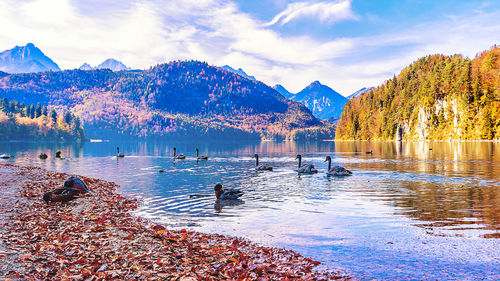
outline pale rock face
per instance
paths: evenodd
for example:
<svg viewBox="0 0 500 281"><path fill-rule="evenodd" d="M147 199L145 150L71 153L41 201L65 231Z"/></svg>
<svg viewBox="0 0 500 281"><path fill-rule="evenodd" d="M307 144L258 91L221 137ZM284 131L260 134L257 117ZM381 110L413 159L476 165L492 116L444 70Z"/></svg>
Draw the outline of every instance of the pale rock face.
<svg viewBox="0 0 500 281"><path fill-rule="evenodd" d="M430 118L429 114L426 113L424 107L420 105L418 116L417 123L415 127L415 132L419 139L421 140L426 138L428 134L427 124Z"/></svg>

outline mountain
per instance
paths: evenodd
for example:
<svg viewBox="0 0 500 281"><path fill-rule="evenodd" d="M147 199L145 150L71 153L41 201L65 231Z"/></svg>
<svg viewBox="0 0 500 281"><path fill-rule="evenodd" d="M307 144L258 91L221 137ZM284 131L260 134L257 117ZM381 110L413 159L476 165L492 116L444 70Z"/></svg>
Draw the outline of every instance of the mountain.
<svg viewBox="0 0 500 281"><path fill-rule="evenodd" d="M4 51L0 53L0 70L10 73L29 73L33 72L56 71L60 71L60 69L56 63L54 63L51 59L44 55L44 53L32 43L29 43L25 46L17 46L12 49Z"/></svg>
<svg viewBox="0 0 500 281"><path fill-rule="evenodd" d="M231 72L197 61L176 61L166 64L158 65L147 70L113 72L108 69L97 69L90 71L74 70L29 74L13 74L0 79L0 96L26 103L38 103L55 108L59 111L69 110L83 122L86 136L92 138L153 137L213 139L227 140L232 139L276 139L333 138L334 127L326 124L315 118L309 109L299 103L286 99L273 89L258 81L249 80Z"/></svg>
<svg viewBox="0 0 500 281"><path fill-rule="evenodd" d="M107 59L96 67L94 68L99 69L109 69L113 71L129 70L131 69L121 62L111 58L110 58L108 59Z"/></svg>
<svg viewBox="0 0 500 281"><path fill-rule="evenodd" d="M248 75L240 68L237 70L236 70L231 67L227 65L223 66L221 68L229 71L234 73L251 80L256 80L254 76L250 76Z"/></svg>
<svg viewBox="0 0 500 281"><path fill-rule="evenodd" d="M79 70L93 70L94 68L87 63L82 64L79 68Z"/></svg>
<svg viewBox="0 0 500 281"><path fill-rule="evenodd" d="M376 88L374 87L370 87L368 88L364 87L359 90L353 93L347 97L347 99L351 99L356 97L360 97L359 96L372 90Z"/></svg>
<svg viewBox="0 0 500 281"><path fill-rule="evenodd" d="M460 55L447 56L443 55L431 55L419 59L404 69L396 76L370 92L348 101L338 123L336 139L385 139L389 140L416 139L420 140L427 139L441 140L458 139L474 140L479 139L500 139L500 47L495 46L489 50L481 53L471 60Z"/></svg>
<svg viewBox="0 0 500 281"><path fill-rule="evenodd" d="M317 118L321 119L340 118L343 108L348 99L341 95L326 85L322 85L319 81L315 81L298 93L293 96L292 99L305 105L310 109Z"/></svg>
<svg viewBox="0 0 500 281"><path fill-rule="evenodd" d="M289 99L293 97L294 94L285 89L282 85L278 84L273 87L273 89L274 89L284 96L284 97Z"/></svg>

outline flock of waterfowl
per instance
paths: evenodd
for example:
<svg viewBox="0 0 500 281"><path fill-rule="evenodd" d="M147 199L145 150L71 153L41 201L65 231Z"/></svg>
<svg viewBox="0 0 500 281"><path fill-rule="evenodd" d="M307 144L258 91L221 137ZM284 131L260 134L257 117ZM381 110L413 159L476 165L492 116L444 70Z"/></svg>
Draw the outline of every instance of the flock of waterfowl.
<svg viewBox="0 0 500 281"><path fill-rule="evenodd" d="M217 200L237 200L243 193L242 191L231 189L223 189L221 184L217 184L214 189ZM341 166L336 166L332 167L331 164L332 160L330 156L327 156L324 162L328 162L328 168L327 175L330 176L343 177L352 175L352 172L348 170ZM298 154L295 159L298 160L298 166L296 171L300 174L313 174L318 173L318 171L313 164L302 163L302 155ZM254 154L253 158L255 158L255 170L260 171L273 171L273 167L269 165L259 163L259 154ZM173 160L183 160L187 157L183 154L177 154L177 150L174 146L173 151ZM198 147L196 150L196 160L208 160L208 156L200 155ZM119 148L117 148L117 157L121 158L125 156L124 154L119 152ZM164 168L159 170L160 174L161 173L165 172ZM372 151L365 153L372 154Z"/></svg>
<svg viewBox="0 0 500 281"><path fill-rule="evenodd" d="M328 162L328 168L327 175L332 176L336 176L340 177L352 175L352 172L348 170L341 166L336 166L332 167L331 162L332 160L330 156L327 156L324 162ZM318 171L313 164L302 164L302 155L298 154L295 159L298 160L298 165L297 172L300 174L313 174L318 173ZM259 162L259 154L254 154L253 158L255 158L255 169L258 171L273 171L273 167ZM183 154L177 154L177 150L174 146L173 151L173 160L183 160L187 157ZM200 149L196 148L196 160L208 160L208 156L198 154ZM117 147L117 157L122 159L125 155L119 152L119 147ZM161 173L165 172L164 168L159 170L160 174ZM365 153L372 153L372 151Z"/></svg>
<svg viewBox="0 0 500 281"><path fill-rule="evenodd" d="M223 189L221 184L217 184L214 189L216 198L222 200L237 200L243 193L242 191L230 189ZM329 156L327 156L324 162L328 162L328 166L327 175L330 176L343 177L352 175L352 172L341 166L336 166L332 167L331 163L333 159ZM318 171L313 164L302 163L302 155L298 154L295 159L298 160L298 166L296 171L300 174L316 174ZM255 158L255 170L260 171L273 171L273 167L269 165L259 163L259 154L254 154L253 158ZM174 146L173 151L173 160L183 160L187 158L183 153L177 154L177 150ZM196 148L196 159L208 161L208 156L198 154L200 149ZM117 146L117 151L116 158L124 158L125 154L119 151L121 150ZM48 155L42 152L39 156L40 159L47 159ZM11 157L9 154L1 154L0 158L7 159ZM55 157L61 159L61 151L57 151ZM159 170L160 173L165 172L164 168ZM366 153L372 154L372 151Z"/></svg>

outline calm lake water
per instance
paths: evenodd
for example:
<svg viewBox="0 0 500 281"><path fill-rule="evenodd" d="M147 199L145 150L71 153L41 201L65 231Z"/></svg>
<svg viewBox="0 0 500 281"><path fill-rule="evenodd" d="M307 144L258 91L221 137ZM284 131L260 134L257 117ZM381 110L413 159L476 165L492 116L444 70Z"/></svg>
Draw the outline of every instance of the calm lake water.
<svg viewBox="0 0 500 281"><path fill-rule="evenodd" d="M142 198L144 203L136 213L157 222L166 224L173 228L187 228L204 232L214 232L248 238L258 243L292 249L325 263L329 268L342 270L359 279L397 279L414 280L431 279L500 280L500 143L484 142L346 142L219 144L187 142L177 143L129 142L103 142L78 145L18 143L0 143L0 153L9 152L14 158L1 162L37 166L48 169L110 180L121 185L123 193ZM241 203L229 205L214 204L213 188L216 183L222 183L224 187L245 190ZM344 178L329 178L325 175L327 166L324 160L327 155L331 155L334 164L340 164L353 172L353 176ZM319 174L299 176L294 170L298 166L294 156L301 152L304 163L313 163L319 170ZM255 172L253 153L260 153L260 162L275 166L275 172ZM173 146L187 156L186 160L172 161ZM195 147L200 149L201 154L209 156L209 160L196 162ZM126 155L122 160L115 157L117 144ZM56 150L61 150L64 160L52 158ZM36 157L41 152L49 153L49 159L41 160ZM212 195L208 197L189 198L192 194ZM158 173L159 169L165 169L165 173ZM363 153L372 150L372 154Z"/></svg>

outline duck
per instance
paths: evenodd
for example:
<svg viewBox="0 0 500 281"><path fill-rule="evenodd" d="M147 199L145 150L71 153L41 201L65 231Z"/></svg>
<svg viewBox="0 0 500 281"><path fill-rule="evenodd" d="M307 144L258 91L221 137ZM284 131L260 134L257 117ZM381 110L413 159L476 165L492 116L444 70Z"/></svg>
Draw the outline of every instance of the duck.
<svg viewBox="0 0 500 281"><path fill-rule="evenodd" d="M217 184L214 188L215 193L217 200L236 200L243 195L243 192L239 190L231 189L226 189L228 190L223 189L222 185L221 184Z"/></svg>
<svg viewBox="0 0 500 281"><path fill-rule="evenodd" d="M69 189L75 189L79 191L82 194L86 193L90 191L83 181L79 178L72 176L65 180L64 184L64 188Z"/></svg>
<svg viewBox="0 0 500 281"><path fill-rule="evenodd" d="M330 176L340 176L340 177L344 176L348 176L352 175L352 172L348 170L341 166L334 166L332 169L331 164L331 162L332 160L330 156L327 156L324 162L327 162L328 160L328 168L327 175Z"/></svg>
<svg viewBox="0 0 500 281"><path fill-rule="evenodd" d="M298 167L297 172L300 174L314 174L319 172L317 171L319 170L315 169L314 165L310 164L306 164L302 165L302 156L299 154L298 154L295 159L298 159Z"/></svg>
<svg viewBox="0 0 500 281"><path fill-rule="evenodd" d="M366 154L373 154L373 151L371 150L366 152L364 153Z"/></svg>
<svg viewBox="0 0 500 281"><path fill-rule="evenodd" d="M273 167L271 166L260 164L259 166L259 158L258 154L254 154L254 158L256 159L256 165L255 163L256 168L255 169L259 171L265 171L265 170L269 171L273 171Z"/></svg>
<svg viewBox="0 0 500 281"><path fill-rule="evenodd" d="M61 151L57 151L56 154L56 156L54 157L61 159L62 158L61 155L62 152Z"/></svg>
<svg viewBox="0 0 500 281"><path fill-rule="evenodd" d="M12 157L8 154L4 154L6 153L0 155L0 159L8 159Z"/></svg>
<svg viewBox="0 0 500 281"><path fill-rule="evenodd" d="M43 196L43 200L48 203L49 202L67 202L77 198L80 193L81 192L77 189L69 188L60 188L50 192L46 192Z"/></svg>
<svg viewBox="0 0 500 281"><path fill-rule="evenodd" d="M39 156L40 159L47 159L48 158L47 154L43 153L42 152Z"/></svg>
<svg viewBox="0 0 500 281"><path fill-rule="evenodd" d="M182 154L176 154L176 149L175 147L173 148L174 154L174 159L185 159L186 157Z"/></svg>
<svg viewBox="0 0 500 281"><path fill-rule="evenodd" d="M162 173L166 172L165 171L164 169L161 169L157 172Z"/></svg>
<svg viewBox="0 0 500 281"><path fill-rule="evenodd" d="M119 147L117 147L117 152L116 157L121 158L125 157L125 154L121 153L120 154Z"/></svg>
<svg viewBox="0 0 500 281"><path fill-rule="evenodd" d="M196 152L197 160L208 160L208 156L202 155L200 157L199 153L199 149L197 148L196 147Z"/></svg>

